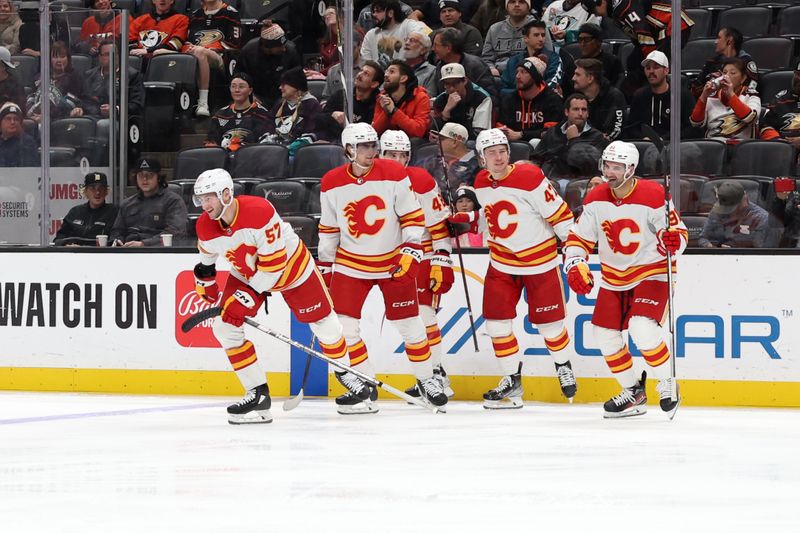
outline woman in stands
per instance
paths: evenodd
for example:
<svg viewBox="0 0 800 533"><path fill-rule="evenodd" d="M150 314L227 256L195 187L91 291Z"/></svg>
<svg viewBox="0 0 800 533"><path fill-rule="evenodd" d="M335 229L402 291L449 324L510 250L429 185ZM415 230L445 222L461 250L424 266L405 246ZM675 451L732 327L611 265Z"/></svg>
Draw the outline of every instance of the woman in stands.
<svg viewBox="0 0 800 533"><path fill-rule="evenodd" d="M723 61L722 76L707 81L691 115L690 120L693 126L705 128L705 137L718 139L733 143L743 139L757 138L758 117L761 110L761 101L759 95L749 89L749 81L745 62L739 58L730 58Z"/></svg>
<svg viewBox="0 0 800 533"><path fill-rule="evenodd" d="M211 119L211 126L205 143L206 147L219 146L233 153L245 144L257 143L260 137L266 132L269 119L268 110L255 100L253 94L253 80L248 74L239 72L232 78L230 85L230 92L232 99L232 103L218 110Z"/></svg>
<svg viewBox="0 0 800 533"><path fill-rule="evenodd" d="M20 48L19 37L19 32L22 22L17 14L15 9L10 0L0 0L0 46L6 47L12 55L18 53Z"/></svg>
<svg viewBox="0 0 800 533"><path fill-rule="evenodd" d="M80 76L72 68L72 58L68 45L61 41L57 41L51 45L50 61L51 65L51 79L45 91L49 92L49 98L51 106L51 121L63 118L83 116L82 100L83 96L83 85ZM37 90L28 99L28 117L38 123L41 119L42 87L41 79L36 81Z"/></svg>

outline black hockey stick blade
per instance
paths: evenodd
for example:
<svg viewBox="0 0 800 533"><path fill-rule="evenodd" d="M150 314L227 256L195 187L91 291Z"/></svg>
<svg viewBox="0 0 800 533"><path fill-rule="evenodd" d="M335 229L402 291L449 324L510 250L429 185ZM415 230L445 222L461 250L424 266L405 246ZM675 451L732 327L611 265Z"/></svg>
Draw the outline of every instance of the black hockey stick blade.
<svg viewBox="0 0 800 533"><path fill-rule="evenodd" d="M192 329L207 319L213 318L220 315L222 311L222 307L211 307L188 317L181 325L181 329L184 333L188 333Z"/></svg>

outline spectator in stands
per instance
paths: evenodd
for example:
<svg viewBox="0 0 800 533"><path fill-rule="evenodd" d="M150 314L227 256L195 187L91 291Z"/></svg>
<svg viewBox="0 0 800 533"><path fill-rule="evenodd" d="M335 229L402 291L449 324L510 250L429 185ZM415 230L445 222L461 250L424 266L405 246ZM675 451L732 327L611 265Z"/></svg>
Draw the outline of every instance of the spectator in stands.
<svg viewBox="0 0 800 533"><path fill-rule="evenodd" d="M469 138L475 140L480 131L492 128L493 114L492 101L490 95L480 87L469 80L462 65L458 63L452 63L443 66L440 75L445 91L436 97L432 105L432 110L434 126L438 129L447 122L453 122L465 126L469 133Z"/></svg>
<svg viewBox="0 0 800 533"><path fill-rule="evenodd" d="M648 134L641 129L643 124L650 126L664 141L670 138L671 96L669 81L669 61L664 53L656 50L650 53L645 60L644 68L648 83L646 87L641 88L635 93L631 103L628 121L625 127L624 137L635 139L649 139ZM681 140L695 137L689 118L695 103L689 91L681 91Z"/></svg>
<svg viewBox="0 0 800 533"><path fill-rule="evenodd" d="M175 53L180 51L188 36L189 19L186 15L177 13L174 9L174 0L153 0L153 11L139 16L131 23L129 33L130 55L153 56L168 53Z"/></svg>
<svg viewBox="0 0 800 533"><path fill-rule="evenodd" d="M582 192L581 200L581 205L571 205L570 207L576 220L582 213L584 207L582 203L591 191L592 190L599 185L605 182L604 179L598 176L594 176L587 182L586 186Z"/></svg>
<svg viewBox="0 0 800 533"><path fill-rule="evenodd" d="M790 143L800 150L800 62L794 70L790 88L780 91L769 105L763 119L763 127L760 136L765 139L782 139Z"/></svg>
<svg viewBox="0 0 800 533"><path fill-rule="evenodd" d="M84 182L81 193L87 200L86 203L72 207L64 218L63 222L54 239L54 244L61 246L95 246L97 235L109 235L117 217L118 209L116 205L107 203L106 198L109 189L106 174L98 172L94 172L85 175Z"/></svg>
<svg viewBox="0 0 800 533"><path fill-rule="evenodd" d="M344 75L342 71L342 63L340 62L331 67L326 77L326 83L322 95L323 100L329 99L335 93L344 87L343 83ZM362 34L354 28L353 35L353 79L358 74L361 62L360 59L360 52L361 42L363 38Z"/></svg>
<svg viewBox="0 0 800 533"><path fill-rule="evenodd" d="M193 55L198 61L198 100L195 114L200 117L208 117L210 113L208 103L209 88L212 68L215 72L224 73L225 65L223 53L229 50L238 50L241 45L241 27L240 16L237 10L220 0L202 0L201 7L194 11L189 20L188 39L180 51Z"/></svg>
<svg viewBox="0 0 800 533"><path fill-rule="evenodd" d="M187 209L183 199L176 193L167 189L166 179L161 173L161 167L158 160L150 158L141 158L136 165L136 182L138 193L123 200L108 239L116 246L130 247L161 246L161 234L171 234L175 243L186 237Z"/></svg>
<svg viewBox="0 0 800 533"><path fill-rule="evenodd" d="M473 26L477 28L481 35L485 36L492 25L505 19L507 15L505 5L505 0L482 0L475 13L469 21Z"/></svg>
<svg viewBox="0 0 800 533"><path fill-rule="evenodd" d="M35 141L31 136L24 132L23 125L23 111L15 102L6 102L0 109L0 167L23 167L38 166L40 162L37 146Z"/></svg>
<svg viewBox="0 0 800 533"><path fill-rule="evenodd" d="M354 80L353 105L353 122L359 122L372 123L377 102L377 98L384 80L384 71L375 61L367 61L360 69ZM341 138L341 134L346 124L345 103L345 89L339 89L325 103L324 112L318 121L318 127L324 139L338 143Z"/></svg>
<svg viewBox="0 0 800 533"><path fill-rule="evenodd" d="M745 61L739 58L731 58L723 61L723 74L719 79L707 81L691 115L691 125L704 129L706 138L718 138L722 140L747 139L755 138L757 134L758 117L761 111L761 102L759 96L749 90Z"/></svg>
<svg viewBox="0 0 800 533"><path fill-rule="evenodd" d="M41 110L42 100L49 99L42 93L49 94L51 120L55 120L69 117L79 117L84 114L83 103L83 82L79 74L73 69L71 53L66 43L58 41L52 44L50 51L50 81L43 91L41 79L36 80L36 92L29 97L27 103L27 111L28 117L38 123L41 121Z"/></svg>
<svg viewBox="0 0 800 533"><path fill-rule="evenodd" d="M328 6L325 10L322 18L325 25L325 32L318 42L321 61L320 60L319 70L323 75L327 75L330 68L335 65L341 62L338 50L339 32L339 19L343 18L343 14L337 11L337 7L333 6Z"/></svg>
<svg viewBox="0 0 800 533"><path fill-rule="evenodd" d="M280 85L281 99L277 101L269 111L264 142L288 146L291 156L299 146L316 142L316 119L322 112L322 108L318 100L309 92L306 78L302 67L296 67L287 71L282 75Z"/></svg>
<svg viewBox="0 0 800 533"><path fill-rule="evenodd" d="M25 110L26 100L23 87L15 72L15 67L11 60L11 54L7 48L0 46L0 105L9 102L15 102L21 109Z"/></svg>
<svg viewBox="0 0 800 533"><path fill-rule="evenodd" d="M462 186L457 189L455 193L455 210L458 212L473 212L478 211L481 207L474 190L471 186ZM462 248L473 247L486 247L484 233L478 231L477 223L473 223L468 226L468 230L458 234L458 236L453 238L453 246ZM467 225L464 223L465 229Z"/></svg>
<svg viewBox="0 0 800 533"><path fill-rule="evenodd" d="M589 119L591 115L588 99L585 95L577 93L566 98L564 105L565 120L558 125L548 129L543 136L541 142L535 147L531 159L539 163L546 175L551 178L569 178L593 175L597 170L597 162L609 142L604 134L590 125Z"/></svg>
<svg viewBox="0 0 800 533"><path fill-rule="evenodd" d="M40 34L39 13L38 9L20 9L18 14L22 22L19 31L19 42L20 54L36 57L40 57ZM51 19L49 27L50 43L58 42L70 43L70 31L68 21L66 14L51 11Z"/></svg>
<svg viewBox="0 0 800 533"><path fill-rule="evenodd" d="M732 27L721 27L718 32L715 42L715 55L708 59L700 73L693 83L691 89L695 98L699 97L706 82L722 75L723 61L730 58L740 58L745 62L750 79L750 88L755 92L758 79L757 67L751 56L742 49L743 37L740 31Z"/></svg>
<svg viewBox="0 0 800 533"><path fill-rule="evenodd" d="M436 71L436 67L427 61L432 45L430 37L423 32L412 32L406 39L404 46L405 60L408 65L413 69L418 81L419 86L424 88L428 92L429 96L434 97L438 92Z"/></svg>
<svg viewBox="0 0 800 533"><path fill-rule="evenodd" d="M454 28L461 32L463 40L464 51L469 54L480 55L483 49L483 38L478 29L473 26L462 21L462 3L458 0L438 0L439 18L441 23L441 27L450 28Z"/></svg>
<svg viewBox="0 0 800 533"><path fill-rule="evenodd" d="M501 107L498 119L501 124L500 128L510 141L538 142L547 129L558 124L562 118L563 103L559 95L545 83L543 77L535 65L539 58L531 57L523 61L515 68L516 74L516 92L508 95L501 99Z"/></svg>
<svg viewBox="0 0 800 533"><path fill-rule="evenodd" d="M475 151L467 146L468 134L467 128L459 124L448 122L438 132L432 131L428 140L434 143L440 143L440 148L446 164L449 181L449 187L445 186L444 171L438 156L422 162L420 166L424 167L437 179L444 194L447 195L447 190L451 190L462 185L472 185L477 174L481 169Z"/></svg>
<svg viewBox="0 0 800 533"><path fill-rule="evenodd" d="M372 125L379 135L389 129L398 129L403 131L411 138L422 138L426 137L430 128L430 113L431 105L430 98L424 88L418 86L416 77L412 69L403 60L392 60L385 72L383 90L378 94Z"/></svg>
<svg viewBox="0 0 800 533"><path fill-rule="evenodd" d="M800 193L796 188L796 181L794 178L782 177L774 180L775 194L770 203L769 208L769 213L782 223L785 229L781 238L780 246L785 247L800 248ZM779 185L789 185L780 188L784 190L779 190Z"/></svg>
<svg viewBox="0 0 800 533"><path fill-rule="evenodd" d="M602 76L602 63L596 59L580 59L575 61L576 67L572 80L576 91L585 95L589 101L589 110L592 125L602 132L610 141L618 138L622 130L626 100L620 90L612 86L608 80Z"/></svg>
<svg viewBox="0 0 800 533"><path fill-rule="evenodd" d="M750 203L742 185L735 181L722 183L716 191L717 199L705 224L698 241L700 247L745 248L757 248L772 247L777 245L777 237L775 229L770 227L769 215L764 209L757 205Z"/></svg>
<svg viewBox="0 0 800 533"><path fill-rule="evenodd" d="M445 90L440 78L442 67L447 64L458 63L463 66L467 77L490 94L495 102L497 102L497 91L493 77L488 66L478 57L464 52L462 35L459 30L452 28L444 28L434 32L433 45L433 51L437 61L436 66L437 95Z"/></svg>
<svg viewBox="0 0 800 533"><path fill-rule="evenodd" d="M118 48L115 41L105 40L99 45L98 66L93 68L86 72L84 82L84 101L86 115L101 118L108 118L110 114L109 81L111 58L114 57L115 73L114 77L116 110L118 113L121 100L120 89L120 70L121 64ZM142 115L144 107L144 89L142 75L138 69L128 66L128 112L130 116Z"/></svg>
<svg viewBox="0 0 800 533"><path fill-rule="evenodd" d="M499 77L505 69L506 64L509 58L516 53L522 51L525 45L523 38L523 29L530 22L537 19L530 12L530 0L506 0L506 10L508 14L505 20L493 24L487 32L481 57L489 66L493 76Z"/></svg>
<svg viewBox="0 0 800 533"><path fill-rule="evenodd" d="M242 145L258 143L262 135L267 132L270 119L269 111L253 98L253 80L248 74L240 72L233 77L230 83L230 91L232 103L218 110L211 119L211 125L204 146L220 146L231 152L236 152Z"/></svg>
<svg viewBox="0 0 800 533"><path fill-rule="evenodd" d="M603 42L603 31L599 25L592 23L582 24L579 30L578 37L578 44L581 54L581 58L588 59L596 59L601 61L603 75L613 86L617 86L624 74L624 68L618 56L605 51L602 46Z"/></svg>
<svg viewBox="0 0 800 533"><path fill-rule="evenodd" d="M404 59L403 45L410 32L424 32L426 27L420 22L406 17L397 0L372 0L371 7L372 16L376 25L366 33L361 46L360 59L362 63L367 60L374 60L386 70L393 59Z"/></svg>
<svg viewBox="0 0 800 533"><path fill-rule="evenodd" d="M376 19L373 15L373 7L370 1L360 12L356 23L365 33L376 27L377 24ZM398 1L400 9L406 18L413 18L413 10L410 5L402 1Z"/></svg>
<svg viewBox="0 0 800 533"><path fill-rule="evenodd" d="M549 31L552 42L556 51L563 46L577 41L579 37L579 28L586 23L600 24L601 17L589 14L582 6L580 0L556 0L548 5L543 12L542 20L546 25Z"/></svg>
<svg viewBox="0 0 800 533"><path fill-rule="evenodd" d="M107 40L115 40L119 37L121 29L121 13L115 15L112 6L112 0L94 0L92 4L94 8L89 17L84 20L81 27L79 42L75 44L75 50L79 53L97 56L99 52L100 42ZM129 25L133 22L133 18L128 16Z"/></svg>
<svg viewBox="0 0 800 533"><path fill-rule="evenodd" d="M517 67L529 57L537 57L546 64L543 76L545 83L553 90L560 93L560 86L563 75L562 61L559 54L544 47L547 33L545 22L534 20L525 25L523 29L523 40L526 48L510 57L501 78L503 90L507 92L513 92L517 90Z"/></svg>
<svg viewBox="0 0 800 533"><path fill-rule="evenodd" d="M302 59L294 43L288 41L282 28L277 24L267 22L260 31L260 37L251 40L242 48L237 65L236 70L249 74L254 83L255 95L267 109L271 108L280 97L281 93L279 88L281 76L288 70L302 66Z"/></svg>
<svg viewBox="0 0 800 533"><path fill-rule="evenodd" d="M19 52L20 48L19 37L19 33L22 22L18 15L14 6L10 0L0 0L0 45L8 49L11 54L15 54Z"/></svg>

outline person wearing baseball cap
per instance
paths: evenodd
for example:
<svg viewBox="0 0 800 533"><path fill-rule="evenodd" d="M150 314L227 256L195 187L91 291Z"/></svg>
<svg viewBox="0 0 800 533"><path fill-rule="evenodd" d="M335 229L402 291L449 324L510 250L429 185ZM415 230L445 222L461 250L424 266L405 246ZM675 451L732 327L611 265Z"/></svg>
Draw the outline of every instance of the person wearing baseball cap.
<svg viewBox="0 0 800 533"><path fill-rule="evenodd" d="M440 145L442 154L447 165L447 173L451 190L459 186L473 184L475 177L480 170L480 166L475 151L466 145L469 135L467 128L460 124L449 122L444 124L440 130L431 132L429 139L432 143ZM437 157L431 164L424 165L439 182L443 187L444 181L444 171Z"/></svg>
<svg viewBox="0 0 800 533"><path fill-rule="evenodd" d="M505 4L507 16L504 20L492 24L487 32L481 57L489 66L493 76L499 77L505 69L507 62L512 55L523 48L523 28L530 22L537 19L530 13L531 9L530 0L505 0Z"/></svg>
<svg viewBox="0 0 800 533"><path fill-rule="evenodd" d="M25 112L25 107L26 99L23 86L18 79L19 78L11 73L16 69L11 59L10 51L5 47L0 46L0 103L9 102L14 102Z"/></svg>
<svg viewBox="0 0 800 533"><path fill-rule="evenodd" d="M742 184L737 181L726 181L716 188L716 199L698 240L698 245L702 247L745 248L760 248L777 246L778 234L775 228L770 227L770 216L764 209L750 201Z"/></svg>
<svg viewBox="0 0 800 533"><path fill-rule="evenodd" d="M87 199L86 203L72 207L65 217L54 239L54 244L61 246L96 246L97 236L109 234L118 214L118 206L105 202L109 189L107 176L100 172L92 172L85 175L81 193Z"/></svg>
<svg viewBox="0 0 800 533"><path fill-rule="evenodd" d="M516 66L516 91L502 99L498 119L501 124L500 128L510 141L538 142L547 129L558 124L562 117L562 99L545 82L540 71L544 66L543 62L537 57L528 57Z"/></svg>
<svg viewBox="0 0 800 533"><path fill-rule="evenodd" d="M161 165L158 159L142 157L135 164L136 182L138 193L123 200L120 206L119 212L110 233L109 241L115 246L131 247L154 246L161 246L161 234L171 234L174 242L186 238L186 227L188 216L186 204L179 194L167 188L166 180L161 173Z"/></svg>
<svg viewBox="0 0 800 533"><path fill-rule="evenodd" d="M441 67L440 79L446 90L433 101L432 105L434 128L447 122L452 122L460 124L468 130L470 139L475 139L480 131L491 128L491 124L493 108L492 100L487 92L473 83L467 78L464 66L459 63L450 63Z"/></svg>
<svg viewBox="0 0 800 533"><path fill-rule="evenodd" d="M270 109L281 96L279 88L281 78L283 73L293 68L302 66L302 57L293 41L288 40L282 27L270 20L265 20L262 25L259 38L250 40L242 48L236 66L236 71L244 72L250 75L253 81L254 95L266 109Z"/></svg>
<svg viewBox="0 0 800 533"><path fill-rule="evenodd" d="M464 51L467 53L480 56L483 48L483 37L477 28L462 21L462 6L459 0L438 0L439 19L443 28L454 28L462 33Z"/></svg>
<svg viewBox="0 0 800 533"><path fill-rule="evenodd" d="M669 60L663 52L656 50L649 53L642 63L648 84L635 93L631 101L629 117L624 127L623 138L648 138L648 133L641 128L643 124L651 127L662 139L667 140L670 136L671 96L669 80ZM682 137L692 138L697 136L689 120L691 112L696 102L689 91L681 91L681 125Z"/></svg>
<svg viewBox="0 0 800 533"><path fill-rule="evenodd" d="M38 166L40 162L36 141L23 130L23 112L21 107L13 102L6 102L0 108L0 168L9 167L25 167Z"/></svg>

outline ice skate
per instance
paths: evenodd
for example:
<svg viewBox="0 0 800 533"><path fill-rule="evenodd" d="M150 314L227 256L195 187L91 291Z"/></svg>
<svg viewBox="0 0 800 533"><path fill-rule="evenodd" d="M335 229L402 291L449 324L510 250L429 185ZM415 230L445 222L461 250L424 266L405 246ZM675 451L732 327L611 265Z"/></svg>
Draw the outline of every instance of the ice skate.
<svg viewBox="0 0 800 533"><path fill-rule="evenodd" d="M604 418L618 418L636 416L645 414L647 410L647 399L645 390L646 372L642 372L641 381L632 387L623 389L621 393L604 403Z"/></svg>
<svg viewBox="0 0 800 533"><path fill-rule="evenodd" d="M679 388L677 381L672 377L659 380L656 388L660 398L660 406L662 410L668 414L670 419L673 418L677 410L681 400ZM672 388L674 384L677 399L673 400L672 395Z"/></svg>
<svg viewBox="0 0 800 533"><path fill-rule="evenodd" d="M502 377L497 387L483 394L484 400L483 408L487 409L519 409L523 407L521 377L519 370L517 373Z"/></svg>
<svg viewBox="0 0 800 533"><path fill-rule="evenodd" d="M562 392L569 402L569 403L573 403L573 399L577 391L577 386L575 376L569 361L563 364L554 363Z"/></svg>
<svg viewBox="0 0 800 533"><path fill-rule="evenodd" d="M270 412L271 400L267 384L263 384L247 391L243 399L227 408L228 416L228 423L236 425L245 424L272 423L272 417Z"/></svg>
<svg viewBox="0 0 800 533"><path fill-rule="evenodd" d="M335 372L336 378L348 391L348 392L336 398L337 412L344 415L377 413L379 409L377 405L377 389L369 385L353 374L349 372Z"/></svg>
<svg viewBox="0 0 800 533"><path fill-rule="evenodd" d="M438 366L433 369L434 375L439 381L446 396L449 399L454 396L454 392L450 385L450 381L442 366ZM405 390L405 393L412 397L417 398L421 396L416 384ZM410 401L408 405L413 405Z"/></svg>
<svg viewBox="0 0 800 533"><path fill-rule="evenodd" d="M448 399L444 392L440 379L435 374L428 378L423 380L417 380L416 388L417 388L419 396L427 403L438 408L440 412L444 412L443 406L447 405Z"/></svg>

